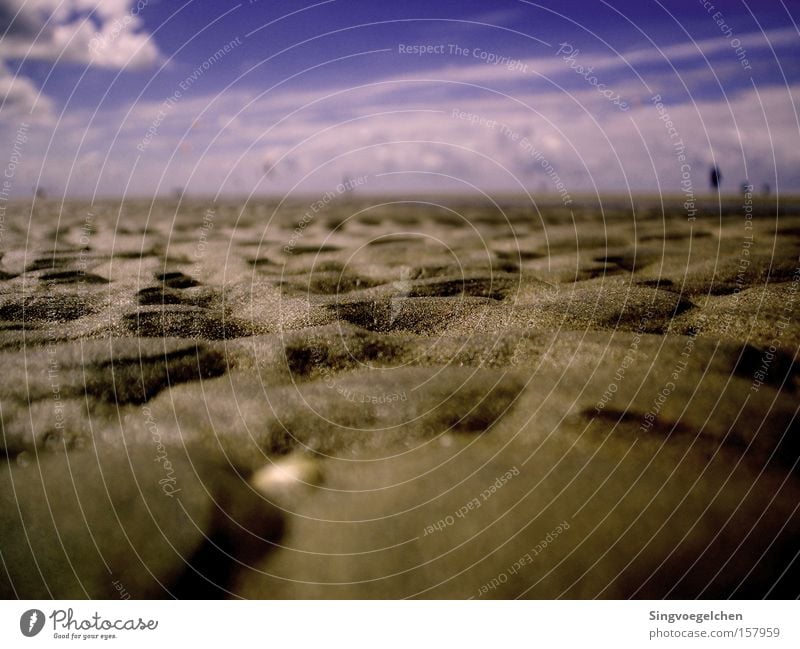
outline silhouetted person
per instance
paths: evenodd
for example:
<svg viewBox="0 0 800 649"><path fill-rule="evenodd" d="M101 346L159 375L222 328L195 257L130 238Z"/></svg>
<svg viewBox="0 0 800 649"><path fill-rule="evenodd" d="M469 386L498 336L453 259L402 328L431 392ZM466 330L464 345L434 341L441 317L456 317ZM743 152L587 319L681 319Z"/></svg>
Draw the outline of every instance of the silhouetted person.
<svg viewBox="0 0 800 649"><path fill-rule="evenodd" d="M770 184L768 183L763 183L761 187L761 192L763 196L769 196L770 194Z"/></svg>
<svg viewBox="0 0 800 649"><path fill-rule="evenodd" d="M718 190L720 184L722 179L722 175L720 170L718 166L712 165L710 172L710 185L713 190Z"/></svg>

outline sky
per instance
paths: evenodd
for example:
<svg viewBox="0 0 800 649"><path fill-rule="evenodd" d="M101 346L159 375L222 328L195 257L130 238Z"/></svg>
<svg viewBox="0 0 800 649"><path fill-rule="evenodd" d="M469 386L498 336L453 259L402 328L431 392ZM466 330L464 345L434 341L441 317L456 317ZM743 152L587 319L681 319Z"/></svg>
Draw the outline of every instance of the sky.
<svg viewBox="0 0 800 649"><path fill-rule="evenodd" d="M738 192L742 181L780 193L800 193L800 0L601 0L499 1L253 0L0 0L0 162L4 191L15 197L30 197L37 186L51 197L155 197L183 192L197 196L325 195L350 180L357 193L553 193L563 198L594 192L708 193L709 167L718 164L725 192Z"/></svg>

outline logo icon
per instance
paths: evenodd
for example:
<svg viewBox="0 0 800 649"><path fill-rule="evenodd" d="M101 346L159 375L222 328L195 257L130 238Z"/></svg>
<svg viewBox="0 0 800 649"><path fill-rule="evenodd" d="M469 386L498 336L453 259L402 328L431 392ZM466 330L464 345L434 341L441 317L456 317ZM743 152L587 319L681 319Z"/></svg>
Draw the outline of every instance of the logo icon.
<svg viewBox="0 0 800 649"><path fill-rule="evenodd" d="M42 629L45 623L45 617L43 612L37 609L30 609L22 614L20 621L20 629L23 635L27 637L32 637L37 635Z"/></svg>

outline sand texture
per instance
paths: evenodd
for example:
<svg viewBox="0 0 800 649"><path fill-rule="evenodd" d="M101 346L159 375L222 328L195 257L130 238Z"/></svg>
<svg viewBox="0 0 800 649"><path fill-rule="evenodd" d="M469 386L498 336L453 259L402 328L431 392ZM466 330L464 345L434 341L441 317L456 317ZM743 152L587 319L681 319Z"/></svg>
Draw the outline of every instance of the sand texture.
<svg viewBox="0 0 800 649"><path fill-rule="evenodd" d="M800 203L757 202L746 215L738 198L701 202L694 222L676 199L581 201L570 207L519 200L380 200L344 194L314 213L309 201L35 203L10 205L0 247L0 442L0 595L6 598L226 597L267 598L658 598L797 597L800 593L800 500L797 355L800 343Z"/></svg>

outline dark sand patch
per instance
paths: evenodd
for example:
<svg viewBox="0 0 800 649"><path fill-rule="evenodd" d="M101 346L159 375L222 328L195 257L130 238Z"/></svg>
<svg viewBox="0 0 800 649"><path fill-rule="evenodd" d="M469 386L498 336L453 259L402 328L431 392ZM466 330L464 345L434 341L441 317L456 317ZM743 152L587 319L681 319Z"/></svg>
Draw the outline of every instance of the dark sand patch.
<svg viewBox="0 0 800 649"><path fill-rule="evenodd" d="M253 335L255 329L245 321L197 307L171 306L154 310L141 310L123 316L123 322L130 332L136 335L146 337L178 337L217 340Z"/></svg>

